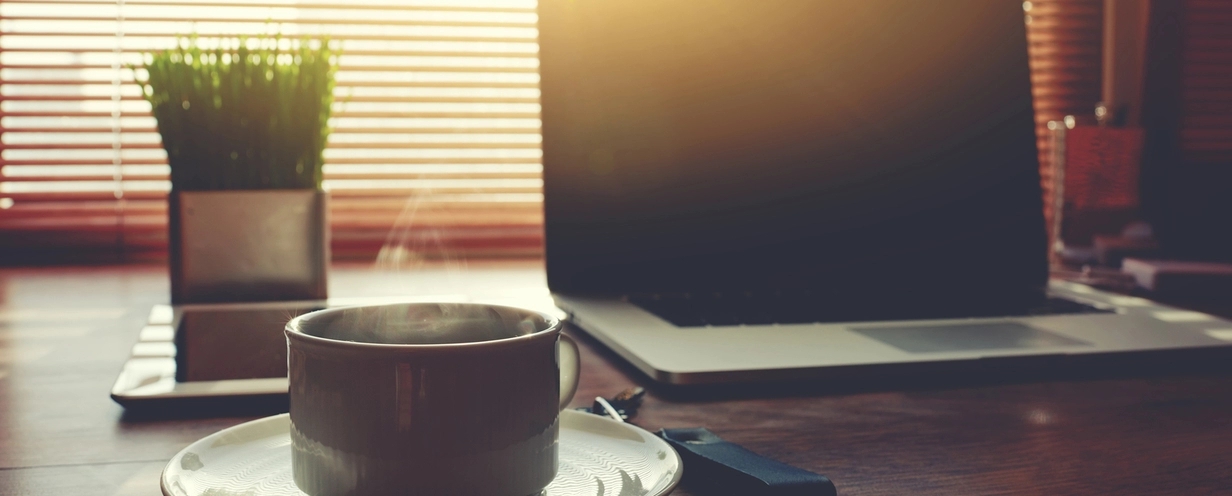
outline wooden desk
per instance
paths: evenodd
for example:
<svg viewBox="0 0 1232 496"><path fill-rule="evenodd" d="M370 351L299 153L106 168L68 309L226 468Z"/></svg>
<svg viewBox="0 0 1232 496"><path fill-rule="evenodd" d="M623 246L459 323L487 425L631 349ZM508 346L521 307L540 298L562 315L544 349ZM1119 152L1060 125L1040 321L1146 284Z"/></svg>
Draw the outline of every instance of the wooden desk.
<svg viewBox="0 0 1232 496"><path fill-rule="evenodd" d="M791 390L735 398L669 399L653 391L635 422L648 429L703 425L732 441L785 462L830 475L843 495L930 494L1232 494L1232 374L1054 382L829 396ZM168 286L164 268L138 266L75 269L0 269L0 494L159 495L158 476L166 460L191 441L253 417L145 420L129 418L106 395L152 305L167 301ZM339 266L331 275L331 294L338 296L384 296L394 294L459 294L544 297L544 279L538 263L471 264L463 275L441 267L389 272ZM597 395L608 395L643 380L592 342L582 338L584 367L578 406ZM696 495L685 488L674 494Z"/></svg>

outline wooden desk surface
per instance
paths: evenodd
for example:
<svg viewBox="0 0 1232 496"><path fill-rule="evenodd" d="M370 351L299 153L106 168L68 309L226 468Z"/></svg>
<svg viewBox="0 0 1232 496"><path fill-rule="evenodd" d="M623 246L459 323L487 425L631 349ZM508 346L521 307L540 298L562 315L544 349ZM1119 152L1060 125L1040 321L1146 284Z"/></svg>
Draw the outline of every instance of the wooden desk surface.
<svg viewBox="0 0 1232 496"><path fill-rule="evenodd" d="M799 391L696 399L669 399L653 391L635 422L646 428L704 426L730 440L777 459L831 476L842 494L1232 494L1232 374L1163 377L1052 382L826 396ZM254 417L136 420L108 398L108 391L152 305L167 301L167 275L162 267L135 266L74 269L0 269L0 494L159 495L158 476L166 460L187 444L214 431ZM340 266L330 275L332 296L442 295L467 294L501 298L546 296L542 268L536 263L471 264L463 274L444 266L392 272ZM584 367L577 405L597 395L608 395L643 380L592 342L582 338ZM696 495L684 488L674 494Z"/></svg>

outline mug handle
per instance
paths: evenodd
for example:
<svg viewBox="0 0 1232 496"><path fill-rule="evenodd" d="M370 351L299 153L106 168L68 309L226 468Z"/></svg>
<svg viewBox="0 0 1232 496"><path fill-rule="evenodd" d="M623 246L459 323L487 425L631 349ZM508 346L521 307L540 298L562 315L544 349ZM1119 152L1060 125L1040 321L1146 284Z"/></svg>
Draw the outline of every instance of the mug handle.
<svg viewBox="0 0 1232 496"><path fill-rule="evenodd" d="M576 342L561 332L557 345L557 360L560 373L560 390L559 409L564 410L572 400L577 390L580 371L580 354Z"/></svg>

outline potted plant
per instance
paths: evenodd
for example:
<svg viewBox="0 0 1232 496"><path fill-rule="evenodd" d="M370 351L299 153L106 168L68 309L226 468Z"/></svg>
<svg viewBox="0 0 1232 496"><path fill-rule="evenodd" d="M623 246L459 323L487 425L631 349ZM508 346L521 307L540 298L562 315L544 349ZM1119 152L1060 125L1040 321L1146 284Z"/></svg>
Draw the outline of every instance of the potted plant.
<svg viewBox="0 0 1232 496"><path fill-rule="evenodd" d="M329 255L326 195L321 189L323 152L328 137L337 54L327 39L283 39L279 37L212 40L214 47L204 48L200 38L181 39L176 48L145 54L145 80L138 78L144 97L151 105L170 167L169 244L173 303L310 299L324 299Z"/></svg>

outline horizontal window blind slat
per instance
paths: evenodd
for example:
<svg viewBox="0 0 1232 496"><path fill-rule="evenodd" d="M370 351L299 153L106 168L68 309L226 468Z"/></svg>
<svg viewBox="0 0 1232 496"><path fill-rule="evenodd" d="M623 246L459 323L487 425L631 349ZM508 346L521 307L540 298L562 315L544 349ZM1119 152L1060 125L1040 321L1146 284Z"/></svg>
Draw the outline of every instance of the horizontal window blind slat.
<svg viewBox="0 0 1232 496"><path fill-rule="evenodd" d="M16 165L25 166L37 165L38 166L54 166L63 165L67 166L82 165L114 165L118 162L108 159L27 159L23 160L5 159L0 159L0 167L5 166L12 166ZM167 165L165 158L159 159L135 159L127 158L118 163L124 165Z"/></svg>
<svg viewBox="0 0 1232 496"><path fill-rule="evenodd" d="M364 41L445 42L491 42L514 43L533 43L537 40L530 34L523 36L493 35L427 35L364 33L330 33L330 39L344 42L348 40ZM98 31L58 31L36 30L10 30L2 31L3 35L12 36L48 37L56 38L67 37L85 37L114 38L116 32ZM170 40L172 42L186 34L171 32L125 32L125 38L153 38ZM234 36L223 33L216 34L197 32L202 36Z"/></svg>
<svg viewBox="0 0 1232 496"><path fill-rule="evenodd" d="M520 119L538 119L539 112L485 112L481 111L469 112L356 112L342 111L333 113L336 118L454 118L501 119L511 118ZM116 114L105 111L0 111L0 118L7 117L111 117L115 114L119 117L148 117L152 115L147 112L128 112Z"/></svg>
<svg viewBox="0 0 1232 496"><path fill-rule="evenodd" d="M350 72L420 72L471 73L518 73L537 74L538 69L533 67L477 67L455 66L420 66L366 65L362 66L341 64L338 69ZM110 64L0 64L0 70L7 69L65 70L106 69L112 69L116 66ZM122 70L128 70L125 66Z"/></svg>
<svg viewBox="0 0 1232 496"><path fill-rule="evenodd" d="M353 4L337 3L297 2L293 3L225 1L192 1L174 2L154 0L124 0L125 5L130 6L214 7L277 8L293 8L301 10L318 9L345 10L419 11L446 11L512 13L535 13L533 2L520 2L530 6L518 7L474 6L460 5L456 2L446 1L416 5L411 2L404 4L393 4L389 3L369 5L358 3ZM98 5L113 6L117 4L114 0L6 0L6 3L40 5L70 6L75 5Z"/></svg>
<svg viewBox="0 0 1232 496"><path fill-rule="evenodd" d="M178 17L139 16L128 14L124 17L123 24L180 22L233 24L303 24L326 25L367 26L416 26L441 27L535 28L536 24L534 20L483 21L436 20L366 19L295 18L201 17L190 18ZM111 23L116 22L115 16L45 15L10 15L3 16L7 21L103 21Z"/></svg>
<svg viewBox="0 0 1232 496"><path fill-rule="evenodd" d="M538 82L468 81L434 82L430 81L361 81L348 81L338 85L343 87L400 88L437 88L441 87L460 88L534 89L538 88ZM77 86L111 84L111 80L106 81L84 78L79 80L47 79L0 79L0 85L70 85ZM131 79L120 79L123 84L133 84Z"/></svg>
<svg viewBox="0 0 1232 496"><path fill-rule="evenodd" d="M0 174L0 180L6 183L37 182L63 182L67 180L78 181L109 182L117 179L115 175L108 174L88 175L56 176L22 176L6 175ZM123 180L167 180L167 174L153 174L147 175L129 174L124 176ZM0 195L5 194L1 190Z"/></svg>
<svg viewBox="0 0 1232 496"><path fill-rule="evenodd" d="M360 197L376 195L385 195L402 199L404 203L408 201L412 202L421 197L428 197L445 194L541 194L541 188L531 186L489 187L477 187L466 185L432 187L423 186L382 188L376 192L368 187L358 187L352 188L342 187L328 189L331 198ZM114 192L102 191L55 191L51 192L8 192L0 193L0 197L8 198L18 201L102 200L115 197ZM123 197L127 199L165 199L170 187L167 185L161 188L148 190L130 190L124 191Z"/></svg>
<svg viewBox="0 0 1232 496"><path fill-rule="evenodd" d="M430 134L459 133L463 134L472 133L500 133L539 134L540 130L538 127L511 127L463 127L441 128L426 127L414 128L395 127L387 128L375 128L353 127L334 129L331 133L338 134Z"/></svg>
<svg viewBox="0 0 1232 496"><path fill-rule="evenodd" d="M464 61L469 59L486 58L537 59L537 53L532 52L526 53L507 51L471 51L387 50L348 50L344 48L339 51L342 56L365 56L410 57L444 57ZM118 51L102 47L80 48L45 48L6 47L0 48L3 52L16 53L55 54L72 54L77 55L90 54L115 55ZM118 52L123 55L130 56L143 54L148 50L138 50L126 49Z"/></svg>
<svg viewBox="0 0 1232 496"><path fill-rule="evenodd" d="M536 127L445 127L433 128L429 127L411 128L370 128L348 127L332 129L331 134L393 134L404 135L427 134L538 134L540 130ZM0 127L0 134L26 133L35 134L60 133L110 133L115 129L108 127ZM119 129L122 134L152 134L157 132L156 128L123 128Z"/></svg>
<svg viewBox="0 0 1232 496"><path fill-rule="evenodd" d="M426 149L447 148L452 149L461 147L483 149L539 149L541 145L537 142L523 143L497 142L489 143L437 143L425 142L403 143L335 143L330 144L330 149L414 149L421 148Z"/></svg>
<svg viewBox="0 0 1232 496"><path fill-rule="evenodd" d="M336 105L344 105L348 103L517 103L538 104L539 99L534 97L440 97L424 96L420 97L400 96L339 96ZM0 102L9 101L50 101L67 102L90 101L145 101L142 96L122 96L118 98L101 95L0 95Z"/></svg>
<svg viewBox="0 0 1232 496"><path fill-rule="evenodd" d="M480 157L453 157L431 158L407 157L381 157L379 158L336 158L329 160L327 164L356 164L363 165L372 164L376 165L387 164L434 164L438 163L459 164L471 164L490 163L493 159ZM0 166L15 165L46 165L50 166L61 165L69 166L78 165L112 165L117 163L113 160L93 159L44 159L24 160L0 159ZM166 158L152 159L137 159L127 158L119 162L120 165L167 165ZM524 164L539 164L541 160L537 157L505 157L500 160L505 163Z"/></svg>
<svg viewBox="0 0 1232 496"><path fill-rule="evenodd" d="M543 187L536 182L534 186L525 181L538 181L538 171L529 174L458 174L454 175L442 174L422 175L400 174L338 174L330 175L328 186L330 191L351 191L368 190L374 187L372 181L377 181L375 194L388 194L392 191L409 191L430 190L439 191L442 186L454 190L489 190L496 187L499 191L520 190L534 190ZM115 176L108 175L86 176L6 176L1 179L10 185L23 182L40 182L55 183L69 180L74 181L109 182L116 180ZM124 175L123 181L167 181L169 176L162 175ZM502 181L514 183L510 186L492 186Z"/></svg>
<svg viewBox="0 0 1232 496"><path fill-rule="evenodd" d="M407 173L333 172L329 173L330 188L341 188L347 186L338 184L335 180L342 181L350 180L354 182L379 180L393 182L377 184L383 185L395 185L396 181L411 180L444 180L455 181L480 180L529 180L538 179L542 173L537 171L485 172L468 172L464 171L425 173ZM46 176L25 176L17 175L4 177L4 181L9 185L8 189L16 189L12 185L23 182L55 182L54 187L69 181L92 182L97 185L96 191L108 190L116 178L110 174L101 173L99 174L75 174L70 176L50 178ZM124 173L122 180L126 182L139 181L167 181L166 173ZM432 189L432 184L425 184L423 189ZM383 188L367 188L375 191ZM481 186L472 184L477 188Z"/></svg>
<svg viewBox="0 0 1232 496"><path fill-rule="evenodd" d="M8 209L0 219L0 225L47 225L53 223L64 225L79 223L98 223L101 218L114 223L117 216L158 219L167 215L166 203L152 200L125 200L122 205L118 202L94 201L55 202L34 203ZM542 220L542 210L529 205L505 202L499 209L493 209L490 202L468 208L455 208L447 204L419 204L419 212L449 221L471 224L503 225L515 222L527 224L536 224ZM340 198L330 204L331 215L337 225L361 224L369 226L380 225L390 226L398 219L404 202L400 201L395 205L374 205L346 206L348 198ZM80 204L98 204L96 208L79 208ZM141 204L156 203L161 207L146 207Z"/></svg>
<svg viewBox="0 0 1232 496"><path fill-rule="evenodd" d="M21 204L5 210L0 219L23 217L70 217L78 215L101 216L114 215L121 210L126 215L149 215L166 214L167 202L161 199L123 199L105 198L91 201L59 202L52 200ZM488 215L493 213L512 212L521 215L530 212L541 212L539 201L540 197L536 195L519 195L500 194L486 196L482 199L443 195L439 197L418 199L415 203L415 207L426 211L441 212L462 216ZM400 211L408 205L405 199L394 196L367 196L330 199L330 211L353 215L373 215ZM500 205L499 210L493 210L493 204Z"/></svg>
<svg viewBox="0 0 1232 496"><path fill-rule="evenodd" d="M396 173L383 174L377 173L329 173L330 181L341 180L362 180L366 181L375 180L400 180L409 179L413 180L424 179L439 179L454 180L507 179L528 180L541 178L542 173L537 171L536 172L480 173L460 173L450 174L446 173L432 174L418 174Z"/></svg>
<svg viewBox="0 0 1232 496"><path fill-rule="evenodd" d="M48 143L44 144L36 143L30 144L6 144L2 145L3 149L10 150L66 150L70 149L79 150L104 149L110 150L114 148L127 149L162 149L161 144L155 143L150 144L144 143L126 143L116 147L108 143Z"/></svg>
<svg viewBox="0 0 1232 496"><path fill-rule="evenodd" d="M445 142L441 143L421 142L419 143L334 143L330 145L330 149L359 149L382 150L417 149L455 149L459 148L482 149L539 149L539 142L519 143L503 142L487 143ZM42 144L34 143L32 144L9 144L3 145L3 149L14 150L110 150L114 149L127 150L163 150L161 143L124 143L117 146L107 143L60 143Z"/></svg>
<svg viewBox="0 0 1232 496"><path fill-rule="evenodd" d="M0 192L0 197L9 198L16 202L35 201L57 201L80 200L102 200L116 197L115 193L102 191L87 191L83 192L65 191L58 192ZM151 191L125 191L123 197L131 199L162 199L166 197L166 189Z"/></svg>

